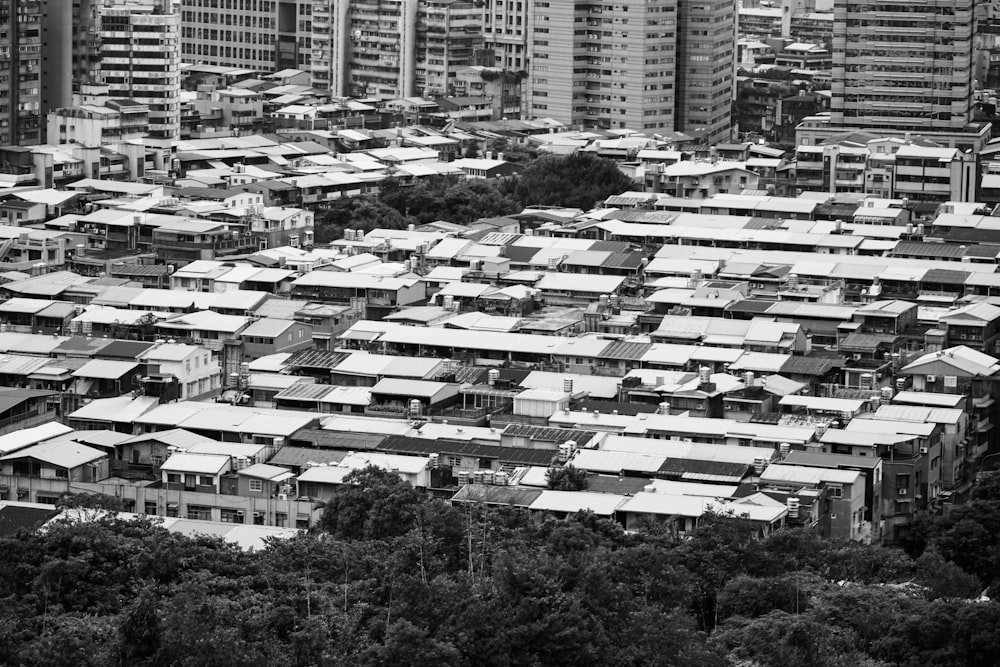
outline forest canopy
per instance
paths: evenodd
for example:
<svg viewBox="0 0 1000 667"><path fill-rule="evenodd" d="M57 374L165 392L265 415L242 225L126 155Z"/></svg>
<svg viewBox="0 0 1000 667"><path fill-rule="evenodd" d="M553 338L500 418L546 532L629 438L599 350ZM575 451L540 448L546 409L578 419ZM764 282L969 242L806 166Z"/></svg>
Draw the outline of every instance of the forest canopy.
<svg viewBox="0 0 1000 667"><path fill-rule="evenodd" d="M559 205L587 210L608 197L633 188L633 182L611 161L587 154L571 156L544 156L530 161L520 174L498 181L439 176L405 184L397 179L389 179L382 183L378 193L333 200L316 214L316 243L328 243L341 237L344 229L401 229L411 224L419 225L441 220L465 225L478 219L515 214L532 205Z"/></svg>
<svg viewBox="0 0 1000 667"><path fill-rule="evenodd" d="M105 517L86 523L64 523L0 538L0 663L23 665L582 665L769 666L1000 665L1000 606L980 596L984 588L996 586L995 571L983 571L985 581L946 558L951 522L933 528L911 556L899 550L824 540L805 530L786 530L758 540L752 527L738 517L710 516L685 540L657 531L626 534L617 523L584 512L565 518L532 515L512 508L459 507L421 494L389 472L371 469L356 472L329 504L319 529L250 553L216 539L171 534L151 519L126 521ZM102 507L100 502L68 499L66 505ZM989 493L975 502L998 503Z"/></svg>

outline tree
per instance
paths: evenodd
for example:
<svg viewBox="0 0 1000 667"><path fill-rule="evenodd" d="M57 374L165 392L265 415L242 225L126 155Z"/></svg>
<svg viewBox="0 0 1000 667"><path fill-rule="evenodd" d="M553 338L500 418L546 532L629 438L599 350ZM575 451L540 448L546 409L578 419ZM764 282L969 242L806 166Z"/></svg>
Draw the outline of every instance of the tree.
<svg viewBox="0 0 1000 667"><path fill-rule="evenodd" d="M844 667L877 664L856 649L854 634L842 628L825 624L808 615L790 614L783 611L774 611L762 617L750 620L737 617L721 628L712 638L715 643L728 649L735 658L752 660L752 664L764 667L791 667L795 666L826 667Z"/></svg>
<svg viewBox="0 0 1000 667"><path fill-rule="evenodd" d="M105 512L122 512L126 511L125 504L121 498L101 493L64 493L59 498L56 504L57 508L62 509L86 509L101 510Z"/></svg>
<svg viewBox="0 0 1000 667"><path fill-rule="evenodd" d="M619 170L615 162L587 154L567 156L544 156L530 163L519 175L514 186L514 195L524 206L539 205L560 206L587 210L606 198L635 188L635 183Z"/></svg>
<svg viewBox="0 0 1000 667"><path fill-rule="evenodd" d="M448 667L462 664L458 649L450 643L437 640L426 631L408 620L401 619L394 622L388 630L384 643L372 647L362 654L361 665L410 665L414 667Z"/></svg>
<svg viewBox="0 0 1000 667"><path fill-rule="evenodd" d="M353 471L344 478L344 482L328 502L319 523L319 528L340 539L359 539L374 540L403 535L413 528L416 515L416 509L421 500L420 494L407 482L401 479L399 475L374 466L368 466L363 469Z"/></svg>
<svg viewBox="0 0 1000 667"><path fill-rule="evenodd" d="M990 502L1000 502L1000 472L995 471L991 471L980 474L971 490L970 499L975 500Z"/></svg>
<svg viewBox="0 0 1000 667"><path fill-rule="evenodd" d="M521 207L516 201L490 181L461 179L450 175L433 178L423 179L411 185L403 185L393 178L386 182L380 190L379 201L393 209L415 224L423 224L439 220L445 220L460 224L468 224L478 219L507 215L520 211Z"/></svg>
<svg viewBox="0 0 1000 667"><path fill-rule="evenodd" d="M376 228L393 229L404 229L408 223L408 219L392 208L384 204L372 196L358 196L354 197L346 197L333 201L315 215L315 225L316 243L320 244L332 242L341 238L344 230L349 228L369 231Z"/></svg>
<svg viewBox="0 0 1000 667"><path fill-rule="evenodd" d="M727 582L718 595L719 618L724 619L734 616L749 618L756 618L775 611L798 614L807 610L810 606L808 584L799 573L777 577L759 577L739 576Z"/></svg>
<svg viewBox="0 0 1000 667"><path fill-rule="evenodd" d="M546 482L549 489L568 491L579 491L587 488L587 472L583 470L578 469L571 464L560 467L550 467L546 473Z"/></svg>

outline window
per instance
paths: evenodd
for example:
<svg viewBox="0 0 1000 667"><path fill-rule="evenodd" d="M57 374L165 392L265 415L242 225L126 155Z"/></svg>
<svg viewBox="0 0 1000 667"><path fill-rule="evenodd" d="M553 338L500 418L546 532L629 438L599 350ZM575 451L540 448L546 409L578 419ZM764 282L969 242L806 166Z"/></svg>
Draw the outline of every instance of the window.
<svg viewBox="0 0 1000 667"><path fill-rule="evenodd" d="M210 486L214 485L214 478L211 476L202 476L204 475L198 477L198 484L204 486Z"/></svg>
<svg viewBox="0 0 1000 667"><path fill-rule="evenodd" d="M167 483L181 483L181 475L177 473L167 473Z"/></svg>
<svg viewBox="0 0 1000 667"><path fill-rule="evenodd" d="M262 492L263 488L262 480L256 479L250 479L249 482L249 490L252 492Z"/></svg>
<svg viewBox="0 0 1000 667"><path fill-rule="evenodd" d="M905 495L910 485L910 474L896 474L896 486L898 491L900 495Z"/></svg>
<svg viewBox="0 0 1000 667"><path fill-rule="evenodd" d="M843 491L841 485L830 485L826 488L828 488L830 497L833 498L841 498Z"/></svg>
<svg viewBox="0 0 1000 667"><path fill-rule="evenodd" d="M187 519L204 520L208 521L212 519L211 513L212 511L211 507L192 505L188 505L187 510Z"/></svg>
<svg viewBox="0 0 1000 667"><path fill-rule="evenodd" d="M220 521L227 523L244 523L244 511L230 508L222 508L220 514Z"/></svg>

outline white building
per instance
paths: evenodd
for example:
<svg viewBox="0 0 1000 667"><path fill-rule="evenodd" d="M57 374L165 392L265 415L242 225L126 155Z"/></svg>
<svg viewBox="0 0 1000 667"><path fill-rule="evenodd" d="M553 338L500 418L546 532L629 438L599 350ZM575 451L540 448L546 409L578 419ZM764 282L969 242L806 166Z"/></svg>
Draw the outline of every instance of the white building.
<svg viewBox="0 0 1000 667"><path fill-rule="evenodd" d="M179 399L189 399L216 390L222 385L220 365L208 349L199 346L171 343L165 343L149 349L141 355L141 359L147 363L149 376L171 376L177 379L180 391Z"/></svg>

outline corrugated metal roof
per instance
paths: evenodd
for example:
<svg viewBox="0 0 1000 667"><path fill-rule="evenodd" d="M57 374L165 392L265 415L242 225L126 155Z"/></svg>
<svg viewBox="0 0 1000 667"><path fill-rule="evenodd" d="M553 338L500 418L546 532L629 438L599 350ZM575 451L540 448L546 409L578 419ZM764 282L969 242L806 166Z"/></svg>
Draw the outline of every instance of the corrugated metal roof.
<svg viewBox="0 0 1000 667"><path fill-rule="evenodd" d="M275 396L275 400L282 399L287 399L313 401L317 401L329 393L334 388L332 385L301 383L296 383L278 392Z"/></svg>
<svg viewBox="0 0 1000 667"><path fill-rule="evenodd" d="M964 285L971 272L935 268L927 271L920 282L929 283L940 283Z"/></svg>
<svg viewBox="0 0 1000 667"><path fill-rule="evenodd" d="M720 461L708 461L684 458L672 458L668 457L659 468L658 472L673 477L684 477L688 474L701 475L709 475L722 478L729 478L737 482L745 476L749 469L749 464Z"/></svg>
<svg viewBox="0 0 1000 667"><path fill-rule="evenodd" d="M227 455L175 453L168 458L161 466L161 470L195 473L201 473L213 475L220 473L230 465L231 457Z"/></svg>
<svg viewBox="0 0 1000 667"><path fill-rule="evenodd" d="M294 441L300 443L309 443L314 447L324 449L335 449L348 451L373 450L386 438L385 434L361 432L342 432L316 428L302 430L295 434Z"/></svg>
<svg viewBox="0 0 1000 667"><path fill-rule="evenodd" d="M135 369L140 365L136 362L128 361L117 361L102 359L93 359L79 369L72 372L72 376L77 377L103 379L118 379Z"/></svg>
<svg viewBox="0 0 1000 667"><path fill-rule="evenodd" d="M615 494L595 493L584 491L565 491L543 490L538 497L530 504L529 509L545 511L566 512L571 513L583 510L589 510L598 515L609 516L626 500L625 496Z"/></svg>
<svg viewBox="0 0 1000 667"><path fill-rule="evenodd" d="M269 464L304 468L309 462L322 463L339 463L349 452L345 449L327 449L287 446L284 446L269 460Z"/></svg>
<svg viewBox="0 0 1000 667"><path fill-rule="evenodd" d="M28 457L58 466L72 469L84 464L107 456L105 452L71 440L64 441L60 440L33 445L0 458L0 460L8 460Z"/></svg>
<svg viewBox="0 0 1000 667"><path fill-rule="evenodd" d="M441 454L493 459L498 460L501 464L534 465L548 466L557 452L553 450L543 450L480 444L467 441L456 441L441 439L417 438L405 436L389 436L377 447L380 451L426 455L436 453Z"/></svg>
<svg viewBox="0 0 1000 667"><path fill-rule="evenodd" d="M623 341L618 341L612 343L601 352L601 358L627 360L639 360L651 347L651 343L646 343Z"/></svg>
<svg viewBox="0 0 1000 667"><path fill-rule="evenodd" d="M65 340L52 350L53 355L69 354L78 355L83 354L93 356L111 344L113 341L109 339L97 338L91 338L80 336L74 336Z"/></svg>
<svg viewBox="0 0 1000 667"><path fill-rule="evenodd" d="M585 447L597 433L593 431L547 427L513 423L507 425L501 435L527 438L535 441L561 443L572 440L580 447Z"/></svg>
<svg viewBox="0 0 1000 667"><path fill-rule="evenodd" d="M201 435L182 429L168 429L170 430L160 431L138 435L123 441L118 444L132 444L153 441L159 442L169 446L176 446L185 449L195 445L207 443L215 443L216 441Z"/></svg>
<svg viewBox="0 0 1000 667"><path fill-rule="evenodd" d="M16 375L27 376L48 365L52 364L53 360L41 357L11 354L0 355L0 375Z"/></svg>
<svg viewBox="0 0 1000 667"><path fill-rule="evenodd" d="M400 396L432 398L450 386L456 386L448 383L398 378L384 378L371 388L372 393Z"/></svg>
<svg viewBox="0 0 1000 667"><path fill-rule="evenodd" d="M603 268L610 268L635 270L641 267L643 259L641 254L634 252L614 252L606 258L602 265Z"/></svg>
<svg viewBox="0 0 1000 667"><path fill-rule="evenodd" d="M332 352L314 349L304 349L294 353L284 364L287 368L310 368L331 370L351 355L347 353L339 352Z"/></svg>
<svg viewBox="0 0 1000 667"><path fill-rule="evenodd" d="M100 350L101 357L118 359L131 360L137 359L141 354L154 347L154 343L138 341L122 340L114 340Z"/></svg>
<svg viewBox="0 0 1000 667"><path fill-rule="evenodd" d="M955 258L963 256L965 251L961 246L952 244L940 243L930 243L910 241L899 241L889 256L896 256L915 255L921 257L932 257Z"/></svg>
<svg viewBox="0 0 1000 667"><path fill-rule="evenodd" d="M451 500L455 502L471 502L505 506L510 505L523 508L529 507L543 492L539 489L531 489L519 487L476 484L469 484L461 487Z"/></svg>
<svg viewBox="0 0 1000 667"><path fill-rule="evenodd" d="M804 375L822 376L835 368L839 368L843 366L843 361L840 359L823 358L811 357L789 356L788 360L781 366L780 374L785 375L795 374Z"/></svg>

